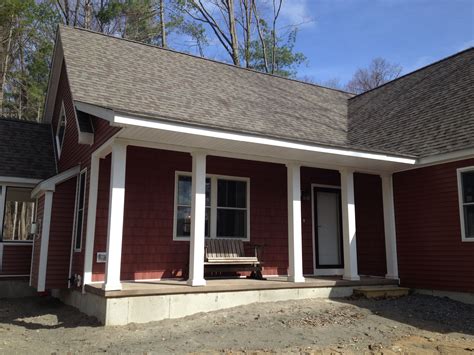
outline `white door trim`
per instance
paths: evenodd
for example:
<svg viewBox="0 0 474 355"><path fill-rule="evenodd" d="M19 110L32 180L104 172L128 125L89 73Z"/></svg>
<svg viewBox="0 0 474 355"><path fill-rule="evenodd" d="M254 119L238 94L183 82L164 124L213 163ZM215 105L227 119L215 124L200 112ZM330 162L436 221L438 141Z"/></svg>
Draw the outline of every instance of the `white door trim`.
<svg viewBox="0 0 474 355"><path fill-rule="evenodd" d="M341 187L336 185L330 185L311 183L311 219L312 233L313 263L313 267L314 275L319 276L324 276L343 275L344 269L342 268L318 269L316 265L316 242L315 225L315 221L314 217L315 213L314 202L315 202L314 189L316 187L320 187L332 189L340 191Z"/></svg>

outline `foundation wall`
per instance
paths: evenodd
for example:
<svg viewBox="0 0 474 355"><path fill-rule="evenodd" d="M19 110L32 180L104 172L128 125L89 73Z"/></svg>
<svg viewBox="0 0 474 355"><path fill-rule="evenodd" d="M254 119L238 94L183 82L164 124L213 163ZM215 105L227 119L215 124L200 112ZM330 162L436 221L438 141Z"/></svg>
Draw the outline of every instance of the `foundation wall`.
<svg viewBox="0 0 474 355"><path fill-rule="evenodd" d="M202 312L214 311L259 302L269 302L317 298L340 298L350 296L353 292L353 287L320 287L316 288L301 288L220 292L211 292L127 297L111 298L106 298L90 293L83 294L78 291L53 291L53 296L60 298L63 302L77 308L82 312L95 317L104 325L125 325L131 323L142 323L179 318Z"/></svg>

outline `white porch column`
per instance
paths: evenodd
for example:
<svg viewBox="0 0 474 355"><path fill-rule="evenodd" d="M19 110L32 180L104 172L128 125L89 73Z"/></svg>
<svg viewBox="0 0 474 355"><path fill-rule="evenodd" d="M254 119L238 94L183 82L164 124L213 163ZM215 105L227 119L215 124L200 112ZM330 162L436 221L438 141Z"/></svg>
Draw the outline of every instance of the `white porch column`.
<svg viewBox="0 0 474 355"><path fill-rule="evenodd" d="M343 278L347 280L361 280L358 274L357 257L356 234L355 203L354 190L354 172L350 170L342 169L340 170L341 180L341 201L342 213L343 235L344 270Z"/></svg>
<svg viewBox="0 0 474 355"><path fill-rule="evenodd" d="M204 278L204 259L205 237L205 221L206 177L206 154L202 152L192 152L192 194L191 217L191 229L189 267L189 274L188 285L195 286L203 286L207 283Z"/></svg>
<svg viewBox="0 0 474 355"><path fill-rule="evenodd" d="M87 216L86 237L84 261L84 271L83 286L92 282L93 253L94 249L94 242L96 219L96 214L98 190L99 171L100 159L98 155L94 154L91 157L89 180L89 190Z"/></svg>
<svg viewBox="0 0 474 355"><path fill-rule="evenodd" d="M398 279L398 263L397 258L396 237L395 214L394 209L393 186L393 181L391 173L390 175L382 175L383 210L384 214L384 223L385 243L386 255L387 271L386 278L393 279Z"/></svg>
<svg viewBox="0 0 474 355"><path fill-rule="evenodd" d="M305 282L303 275L302 246L302 233L301 210L301 199L300 176L300 166L296 164L287 164L287 178L288 222L288 240L289 260L288 281L293 282Z"/></svg>
<svg viewBox="0 0 474 355"><path fill-rule="evenodd" d="M45 291L45 287L48 255L50 230L51 216L53 200L53 191L49 190L45 192L43 211L43 215L41 235L39 263L37 291L41 292Z"/></svg>
<svg viewBox="0 0 474 355"><path fill-rule="evenodd" d="M113 143L112 147L111 166L110 191L109 204L108 232L107 239L107 255L105 281L103 289L107 291L112 290L121 290L120 275L122 247L124 209L125 186L126 164L126 145L122 143Z"/></svg>

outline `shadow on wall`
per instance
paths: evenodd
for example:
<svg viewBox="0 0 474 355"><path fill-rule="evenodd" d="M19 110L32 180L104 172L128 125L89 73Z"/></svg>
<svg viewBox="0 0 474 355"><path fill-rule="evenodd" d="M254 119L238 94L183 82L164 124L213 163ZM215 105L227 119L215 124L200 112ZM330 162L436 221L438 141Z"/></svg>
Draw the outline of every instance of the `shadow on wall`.
<svg viewBox="0 0 474 355"><path fill-rule="evenodd" d="M31 330L69 328L75 328L80 326L95 327L100 327L101 325L96 318L88 316L79 312L75 308L63 304L56 298L46 296L44 297L35 297L11 299L0 299L0 324L12 325Z"/></svg>
<svg viewBox="0 0 474 355"><path fill-rule="evenodd" d="M386 299L346 298L332 299L337 302L351 304L369 310L372 314L421 329L428 331L444 334L455 332L470 335L474 335L474 305L454 301L448 298L435 297L417 294L413 294L397 299Z"/></svg>

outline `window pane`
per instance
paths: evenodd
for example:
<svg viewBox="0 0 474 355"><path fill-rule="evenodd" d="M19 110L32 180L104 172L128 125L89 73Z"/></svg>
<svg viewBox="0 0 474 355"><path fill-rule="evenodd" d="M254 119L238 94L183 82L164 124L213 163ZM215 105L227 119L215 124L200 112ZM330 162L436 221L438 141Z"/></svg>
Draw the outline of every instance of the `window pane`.
<svg viewBox="0 0 474 355"><path fill-rule="evenodd" d="M178 181L178 205L191 206L192 184L192 180L190 176L179 176ZM206 206L210 206L211 202L211 179L206 178Z"/></svg>
<svg viewBox="0 0 474 355"><path fill-rule="evenodd" d="M176 233L177 237L190 237L191 231L191 208L187 207L179 206L177 212L177 229ZM210 208L206 208L205 217L205 236L209 238L210 224Z"/></svg>
<svg viewBox="0 0 474 355"><path fill-rule="evenodd" d="M79 210L77 216L77 220L75 245L75 249L81 249L81 239L83 224L83 210Z"/></svg>
<svg viewBox="0 0 474 355"><path fill-rule="evenodd" d="M2 230L3 240L7 241L10 240L20 241L31 240L32 236L30 233L31 225L34 219L35 207L35 200L30 198L31 189L8 187L6 191L6 199L4 217L4 221Z"/></svg>
<svg viewBox="0 0 474 355"><path fill-rule="evenodd" d="M217 209L217 237L225 237L246 238L246 229L247 225L246 220L246 210L239 210Z"/></svg>
<svg viewBox="0 0 474 355"><path fill-rule="evenodd" d="M474 203L474 172L464 172L463 174L462 172L463 198L463 202L466 203Z"/></svg>
<svg viewBox="0 0 474 355"><path fill-rule="evenodd" d="M468 206L464 206L464 212L465 232L465 237L468 238L474 238L474 205L470 205Z"/></svg>
<svg viewBox="0 0 474 355"><path fill-rule="evenodd" d="M190 236L191 224L191 208L189 207L178 207L177 214L177 233L176 233L178 237L188 237Z"/></svg>
<svg viewBox="0 0 474 355"><path fill-rule="evenodd" d="M84 206L84 199L85 195L84 194L86 177L86 173L82 173L80 176L80 182L78 200L79 198L78 209L83 210Z"/></svg>
<svg viewBox="0 0 474 355"><path fill-rule="evenodd" d="M211 180L210 178L206 178L206 206L210 206L211 204Z"/></svg>
<svg viewBox="0 0 474 355"><path fill-rule="evenodd" d="M63 112L60 118L60 121L57 133L57 135L59 142L59 148L61 148L62 143L64 139L65 130L66 122L66 118L64 113Z"/></svg>
<svg viewBox="0 0 474 355"><path fill-rule="evenodd" d="M182 205L191 206L191 177L189 176L179 176L178 181L178 205Z"/></svg>
<svg viewBox="0 0 474 355"><path fill-rule="evenodd" d="M218 180L218 207L225 207L246 208L246 181L241 181Z"/></svg>

